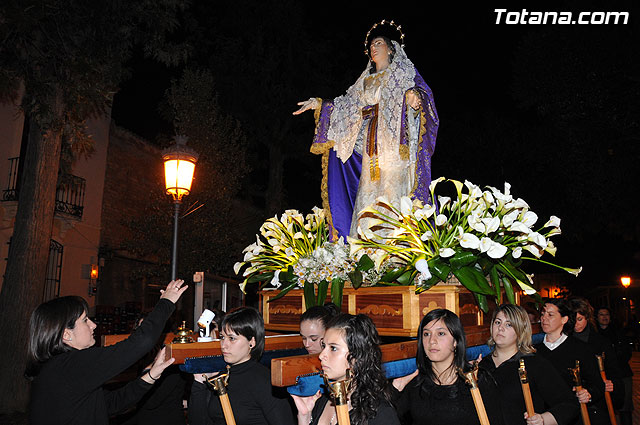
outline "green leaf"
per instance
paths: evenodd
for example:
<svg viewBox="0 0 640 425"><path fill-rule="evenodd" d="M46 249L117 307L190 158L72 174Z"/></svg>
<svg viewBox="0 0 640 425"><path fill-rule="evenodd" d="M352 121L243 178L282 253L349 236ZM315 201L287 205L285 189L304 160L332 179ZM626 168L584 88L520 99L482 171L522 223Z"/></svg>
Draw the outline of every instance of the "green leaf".
<svg viewBox="0 0 640 425"><path fill-rule="evenodd" d="M481 294L475 293L474 294L474 295L478 304L478 305L483 312L486 313L488 312L488 304L486 296Z"/></svg>
<svg viewBox="0 0 640 425"><path fill-rule="evenodd" d="M402 274L406 271L406 268L395 268L389 271L388 271L383 275L379 281L380 283L393 282Z"/></svg>
<svg viewBox="0 0 640 425"><path fill-rule="evenodd" d="M363 276L361 271L356 269L352 272L348 273L349 278L352 285L355 289L358 289L361 285L363 280Z"/></svg>
<svg viewBox="0 0 640 425"><path fill-rule="evenodd" d="M318 285L317 294L317 298L316 305L320 306L324 305L326 300L329 283L326 279L323 279Z"/></svg>
<svg viewBox="0 0 640 425"><path fill-rule="evenodd" d="M507 277L503 276L502 281L507 299L511 304L516 304L514 291L510 281Z"/></svg>
<svg viewBox="0 0 640 425"><path fill-rule="evenodd" d="M268 273L264 273L254 274L252 275L246 279L247 283L254 283L258 282L265 281L272 279L274 274L273 272L266 272Z"/></svg>
<svg viewBox="0 0 640 425"><path fill-rule="evenodd" d="M276 300L282 297L288 293L291 290L296 287L296 282L293 282L280 291L275 297L269 299L268 302L271 302Z"/></svg>
<svg viewBox="0 0 640 425"><path fill-rule="evenodd" d="M449 263L453 269L458 269L471 264L475 263L478 259L477 255L469 251L460 251L455 254L449 259Z"/></svg>
<svg viewBox="0 0 640 425"><path fill-rule="evenodd" d="M495 292L497 306L498 305L502 304L502 294L499 277L496 267L491 267L489 271L489 275Z"/></svg>
<svg viewBox="0 0 640 425"><path fill-rule="evenodd" d="M303 288L304 292L305 304L306 309L308 309L314 305L316 300L315 291L315 284L309 281L306 281Z"/></svg>
<svg viewBox="0 0 640 425"><path fill-rule="evenodd" d="M415 294L419 294L429 289L442 280L439 277L434 275L429 279L425 281L420 285L416 286Z"/></svg>
<svg viewBox="0 0 640 425"><path fill-rule="evenodd" d="M433 275L437 276L441 281L446 282L446 281L451 270L451 267L446 263L438 256L428 261L429 269Z"/></svg>
<svg viewBox="0 0 640 425"><path fill-rule="evenodd" d="M401 275L395 279L400 285L406 285L404 286L410 285L412 284L414 279L418 272L414 268L410 268Z"/></svg>
<svg viewBox="0 0 640 425"><path fill-rule="evenodd" d="M484 275L473 267L466 266L462 268L452 270L453 273L464 286L472 292L487 295L494 295L494 291L488 284Z"/></svg>
<svg viewBox="0 0 640 425"><path fill-rule="evenodd" d="M502 266L504 268L509 272L505 274L514 276L515 278L525 284L529 285L529 281L525 274L510 263L506 261L501 263L498 267Z"/></svg>
<svg viewBox="0 0 640 425"><path fill-rule="evenodd" d="M364 254L360 259L357 264L356 269L360 271L367 271L374 267L375 264L367 254Z"/></svg>
<svg viewBox="0 0 640 425"><path fill-rule="evenodd" d="M344 282L341 278L334 278L331 283L331 299L333 303L337 306L339 310L341 309L342 297Z"/></svg>
<svg viewBox="0 0 640 425"><path fill-rule="evenodd" d="M297 278L294 274L293 270L293 266L289 265L286 272L284 273L280 272L280 280L283 281L291 282L292 281L297 280Z"/></svg>

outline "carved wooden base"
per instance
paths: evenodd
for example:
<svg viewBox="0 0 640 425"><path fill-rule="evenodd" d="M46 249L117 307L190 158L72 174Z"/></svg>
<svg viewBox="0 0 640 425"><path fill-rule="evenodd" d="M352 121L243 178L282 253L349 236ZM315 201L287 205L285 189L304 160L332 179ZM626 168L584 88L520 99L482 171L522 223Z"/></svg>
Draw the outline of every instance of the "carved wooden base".
<svg viewBox="0 0 640 425"><path fill-rule="evenodd" d="M428 312L436 308L446 308L456 313L460 318L464 326L475 326L483 324L483 315L477 306L473 294L461 285L449 284L439 284L416 296L414 286L377 287L345 288L343 294L342 311L351 314L366 314L372 318L380 335L391 336L416 336L421 318ZM266 329L276 331L299 331L299 318L304 311L304 296L302 290L293 290L280 299L270 302L268 301L277 295L279 291L261 290L263 316Z"/></svg>

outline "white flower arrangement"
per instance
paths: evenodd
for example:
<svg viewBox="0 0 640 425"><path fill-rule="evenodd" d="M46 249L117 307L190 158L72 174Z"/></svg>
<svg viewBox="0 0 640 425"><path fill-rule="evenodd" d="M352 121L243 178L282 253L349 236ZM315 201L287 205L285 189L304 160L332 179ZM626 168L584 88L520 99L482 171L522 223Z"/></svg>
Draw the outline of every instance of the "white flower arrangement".
<svg viewBox="0 0 640 425"><path fill-rule="evenodd" d="M243 291L247 283L262 282L261 288L269 286L282 291L273 300L285 295L289 291L297 287L304 289L307 307L316 304L323 305L330 285L332 302L340 306L345 281L350 280L355 288L361 285L363 278L375 280L377 273L369 270L374 266L369 258L361 253L355 258L350 255L350 249L341 239L334 243L328 241L328 228L322 208L313 207L313 213L304 217L296 210L287 210L280 218L274 217L267 220L260 228L260 235L256 235L256 242L244 248L244 260L235 264L234 271L238 274L244 268L243 275L245 279L242 286Z"/></svg>
<svg viewBox="0 0 640 425"><path fill-rule="evenodd" d="M416 284L418 293L441 281L446 281L450 272L475 295L481 308L487 312L487 296L493 296L501 303L502 287L510 303L515 301L513 286L517 285L529 295L537 294L533 286L532 275L526 274L521 267L523 260L536 261L557 267L576 275L582 270L563 267L539 259L546 252L555 256L556 248L549 238L561 233L560 218L553 216L543 225L536 229L538 217L523 199L513 197L510 193L510 185L505 183L504 192L491 186L484 190L468 181L447 180L455 185L458 199L435 195L436 186L445 179L441 177L432 182L430 187L431 197L438 200L436 205L425 205L418 200L403 197L399 205L393 205L382 197L358 215L370 217L369 228L358 228L359 239L349 238L352 253L360 249L375 249L386 253L375 262L390 261L404 265L384 275L380 282L395 282L407 285ZM374 231L381 226L387 229L384 233Z"/></svg>

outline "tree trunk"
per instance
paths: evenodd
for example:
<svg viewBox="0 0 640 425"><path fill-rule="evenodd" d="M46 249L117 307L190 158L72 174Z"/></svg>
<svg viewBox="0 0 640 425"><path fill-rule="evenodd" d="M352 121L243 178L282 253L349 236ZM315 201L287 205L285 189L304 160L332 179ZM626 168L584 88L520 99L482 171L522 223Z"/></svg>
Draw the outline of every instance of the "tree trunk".
<svg viewBox="0 0 640 425"><path fill-rule="evenodd" d="M29 384L24 375L29 334L29 319L32 312L42 301L54 214L55 196L62 140L60 131L40 129L35 120L31 120L29 131L29 140L24 160L24 172L21 178L18 206L5 276L0 294L0 310L2 317L0 324L0 403L0 413L9 413L26 410L29 394ZM59 94L51 103L54 122L62 118L62 98Z"/></svg>
<svg viewBox="0 0 640 425"><path fill-rule="evenodd" d="M276 142L273 142L268 145L269 149L269 164L270 162L268 184L266 194L266 210L268 216L271 216L282 213L283 193L283 179L284 157L280 144Z"/></svg>

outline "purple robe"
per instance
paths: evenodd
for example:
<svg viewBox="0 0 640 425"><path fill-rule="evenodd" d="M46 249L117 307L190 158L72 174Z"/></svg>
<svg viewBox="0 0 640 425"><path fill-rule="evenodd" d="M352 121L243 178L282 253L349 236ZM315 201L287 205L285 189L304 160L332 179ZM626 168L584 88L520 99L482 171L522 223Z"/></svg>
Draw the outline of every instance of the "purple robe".
<svg viewBox="0 0 640 425"><path fill-rule="evenodd" d="M320 109L316 111L317 123L311 153L323 154L322 163L323 172L322 187L323 208L326 212L329 225L331 229L332 241L342 236L345 241L350 231L351 222L362 168L362 156L355 151L344 164L337 156L332 143L327 137L333 106L333 101L323 101ZM421 106L419 110L420 127L418 138L418 145L413 189L409 195L414 199L418 199L426 203L430 202L429 187L431 180L431 158L435 148L435 144L439 122L431 90L416 70L414 89L420 94ZM406 96L402 110L400 137L400 151L409 153L409 144L406 111L407 113Z"/></svg>

